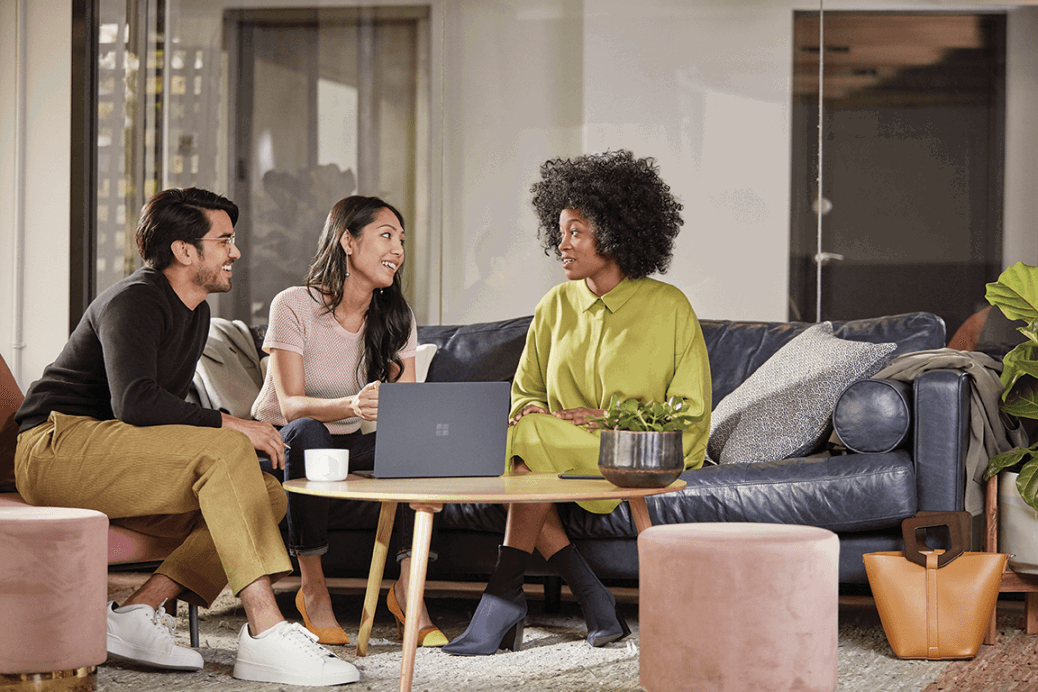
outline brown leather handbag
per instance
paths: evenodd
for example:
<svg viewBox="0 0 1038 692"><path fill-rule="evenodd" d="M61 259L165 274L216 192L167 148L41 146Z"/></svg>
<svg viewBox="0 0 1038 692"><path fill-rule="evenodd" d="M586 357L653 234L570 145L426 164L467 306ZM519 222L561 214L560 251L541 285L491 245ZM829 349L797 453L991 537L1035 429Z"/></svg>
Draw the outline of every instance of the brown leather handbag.
<svg viewBox="0 0 1038 692"><path fill-rule="evenodd" d="M865 554L863 558L869 582L888 642L896 655L904 659L961 659L975 656L985 636L997 599L1002 576L1009 556L999 553L964 552L969 536L970 516L969 512L933 512L906 519L902 524L905 552L881 552ZM951 537L948 550L932 549L919 541L917 531L946 526Z"/></svg>

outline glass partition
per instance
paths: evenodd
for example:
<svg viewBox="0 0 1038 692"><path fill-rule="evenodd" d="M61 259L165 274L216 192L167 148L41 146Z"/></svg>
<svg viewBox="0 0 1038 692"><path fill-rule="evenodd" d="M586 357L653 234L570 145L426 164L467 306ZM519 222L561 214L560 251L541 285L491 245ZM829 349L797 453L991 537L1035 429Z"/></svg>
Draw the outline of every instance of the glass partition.
<svg viewBox="0 0 1038 692"><path fill-rule="evenodd" d="M825 11L823 29L817 11L794 14L793 153L790 284L792 317L805 320L847 319L922 310L942 315L951 334L983 303L985 284L998 278L1002 261L1003 172L1005 132L1006 12L898 12ZM819 104L819 55L824 59L824 96ZM822 151L819 157L819 112L822 116ZM820 159L823 197L817 198Z"/></svg>
<svg viewBox="0 0 1038 692"><path fill-rule="evenodd" d="M229 195L242 211L235 235L243 257L236 266L232 293L210 297L216 315L256 324L266 323L270 300L280 291L303 280L325 218L335 201L352 194L379 195L399 208L418 237L428 225L429 171L429 6L388 7L245 9L177 2L126 3L102 0L99 45L98 131L97 292L127 275L140 265L133 239L136 219L143 203L160 188L199 186ZM413 266L405 262L404 285L414 295Z"/></svg>
<svg viewBox="0 0 1038 692"><path fill-rule="evenodd" d="M139 263L133 237L138 213L145 200L161 189L163 160L166 149L163 141L164 85L165 65L162 5L156 0L134 3L103 1L99 4L97 84L97 188L95 261L94 266L97 293L136 270Z"/></svg>

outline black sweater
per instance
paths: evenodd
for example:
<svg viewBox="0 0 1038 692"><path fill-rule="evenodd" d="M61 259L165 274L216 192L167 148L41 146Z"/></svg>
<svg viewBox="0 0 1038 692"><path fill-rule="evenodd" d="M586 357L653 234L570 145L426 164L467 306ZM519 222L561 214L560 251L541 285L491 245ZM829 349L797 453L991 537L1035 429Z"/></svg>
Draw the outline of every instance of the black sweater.
<svg viewBox="0 0 1038 692"><path fill-rule="evenodd" d="M203 301L192 311L185 306L161 272L150 268L142 268L101 293L90 305L55 362L45 369L42 378L32 384L15 418L21 433L46 421L51 411L103 420L115 419L137 426L176 424L221 427L221 413L185 401L198 360L205 345L210 321L209 305Z"/></svg>

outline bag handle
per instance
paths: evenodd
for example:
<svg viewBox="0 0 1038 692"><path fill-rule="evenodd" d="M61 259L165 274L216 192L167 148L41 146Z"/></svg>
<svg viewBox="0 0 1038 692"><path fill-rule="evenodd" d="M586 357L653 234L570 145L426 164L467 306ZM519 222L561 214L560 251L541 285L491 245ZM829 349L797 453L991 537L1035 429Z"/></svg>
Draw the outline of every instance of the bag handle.
<svg viewBox="0 0 1038 692"><path fill-rule="evenodd" d="M947 526L950 536L950 546L944 553L939 555L937 567L943 567L961 555L969 543L972 516L969 512L961 511L931 512L925 511L902 521L902 529L905 557L915 564L926 567L927 558L924 551L931 552L935 550L924 543L920 543L917 537L917 529Z"/></svg>

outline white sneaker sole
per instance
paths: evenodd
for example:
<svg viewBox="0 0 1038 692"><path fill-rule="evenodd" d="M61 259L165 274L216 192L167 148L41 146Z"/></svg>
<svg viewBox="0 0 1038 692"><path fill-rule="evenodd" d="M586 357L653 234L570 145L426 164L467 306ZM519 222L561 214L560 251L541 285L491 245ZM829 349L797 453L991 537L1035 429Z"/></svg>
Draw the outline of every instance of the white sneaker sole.
<svg viewBox="0 0 1038 692"><path fill-rule="evenodd" d="M234 678L243 680L305 686L325 686L346 684L356 682L360 679L359 671L350 664L350 670L344 670L338 675L325 674L321 675L309 675L293 673L256 663L236 661L232 674Z"/></svg>
<svg viewBox="0 0 1038 692"><path fill-rule="evenodd" d="M203 662L199 654L198 663L176 663L164 659L160 660L153 652L143 651L132 644L108 633L106 646L109 657L121 660L165 669L187 671L197 671L203 669Z"/></svg>

